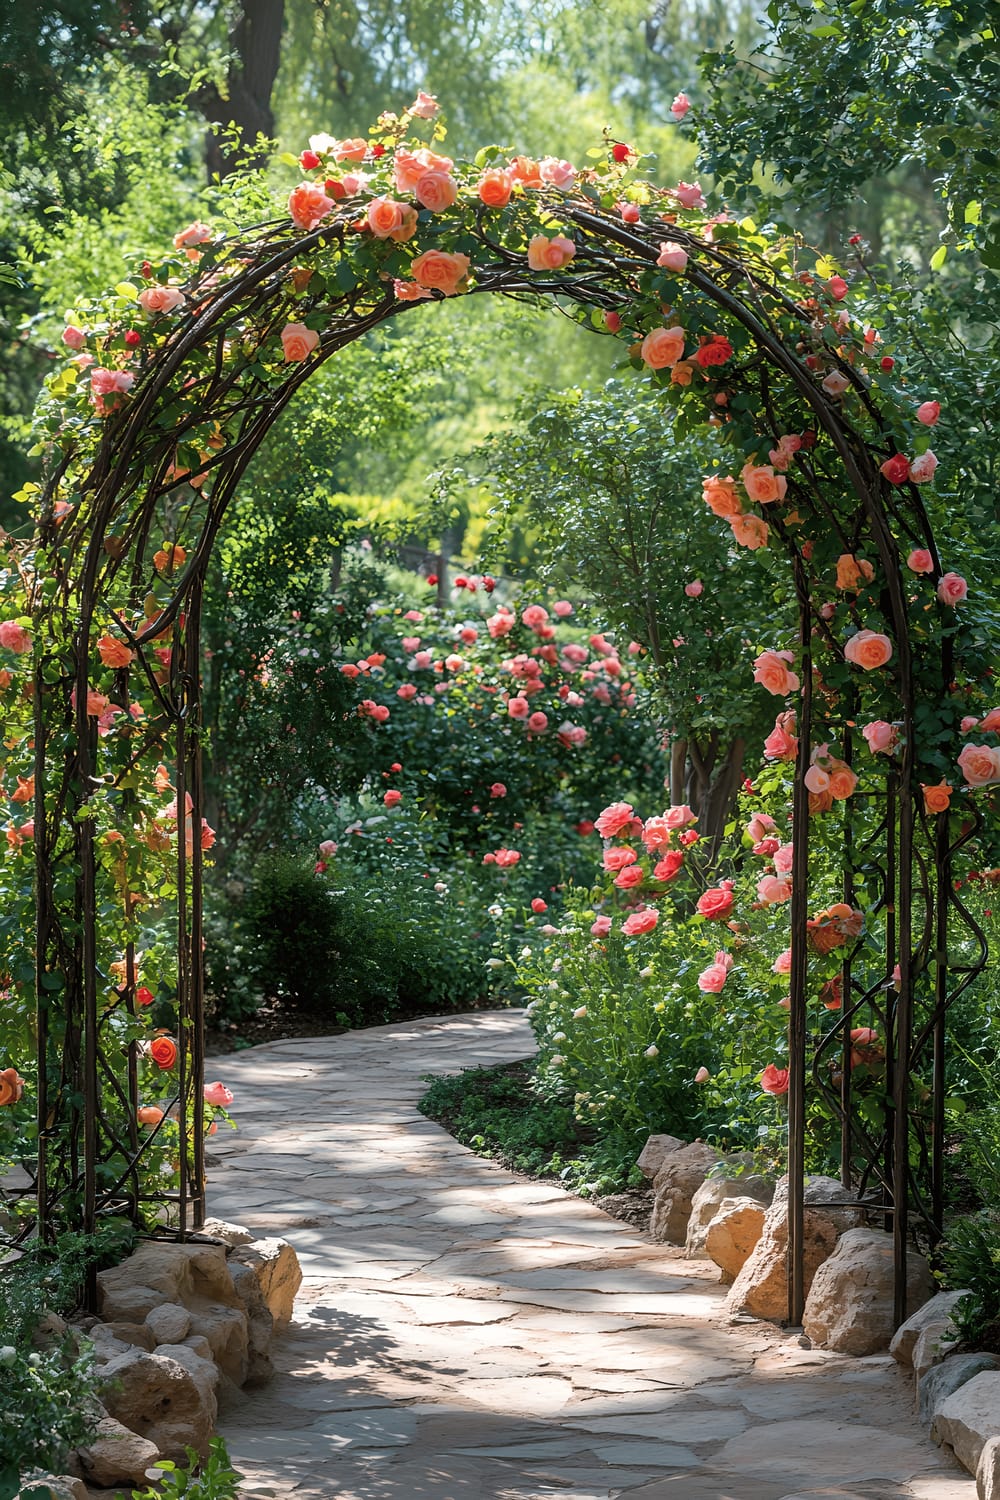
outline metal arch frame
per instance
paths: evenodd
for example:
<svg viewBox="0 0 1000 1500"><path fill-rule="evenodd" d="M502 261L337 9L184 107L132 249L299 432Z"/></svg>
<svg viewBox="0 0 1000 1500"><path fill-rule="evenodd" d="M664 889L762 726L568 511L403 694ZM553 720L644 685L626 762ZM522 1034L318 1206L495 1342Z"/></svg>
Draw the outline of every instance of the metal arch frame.
<svg viewBox="0 0 1000 1500"><path fill-rule="evenodd" d="M35 672L38 1105L37 1227L44 1236L68 1212L89 1232L109 1213L123 1213L134 1221L166 1207L173 1221L162 1229L184 1237L204 1222L203 1082L202 859L197 835L186 852L186 827L201 829L199 622L203 577L227 507L259 444L306 378L347 343L415 306L371 287L326 299L327 325L313 359L289 369L277 387L249 394L224 369L222 352L228 332L252 309L271 334L284 277L302 255L344 244L345 222L339 221L293 239L286 224L264 227L244 249L244 267L216 291L191 278L192 315L178 323L123 411L108 418L97 457L84 482L87 516L58 523L55 508L68 464L55 467L46 489L38 538L61 545L70 563L48 615L65 626L73 583L82 602L71 653L52 640L39 657ZM891 909L886 977L899 962L899 991L882 984L858 989L845 962L848 1001L838 1022L817 1039L808 1032L809 804L805 783L815 711L811 667L813 630L822 627L801 548L779 521L774 527L790 557L798 606L802 675L794 804L789 1122L789 1322L799 1324L803 1308L806 1095L808 1076L842 1119L842 1181L893 1226L899 1318L905 1308L905 1270L912 1204L933 1236L941 1227L945 1017L949 1006L985 963L985 938L951 886L951 860L970 832L949 843L946 818L927 828L914 779L914 668L909 646L906 596L893 527L939 559L918 489L891 490L879 472L879 458L784 341L767 302L805 323L805 315L769 279L768 267L675 228L631 226L591 206L558 198L558 214L577 231L581 245L571 271L537 273L489 236L479 215L476 232L486 258L471 292L558 297L592 309L612 309L654 263L665 235L690 252L687 281L753 340L759 366L745 376L770 417L771 373L784 377L832 445L858 505L845 551L869 538L884 572L889 629L894 639L903 749L888 786L877 859L884 870L882 904ZM98 747L85 704L96 606L122 569L129 566L132 595L141 589L142 561L157 505L172 489L168 466L180 433L155 425L191 358L209 356L203 406L239 422L239 439L205 464L208 484L200 516L191 511L191 551L172 596L153 625L135 630L118 621L137 659L118 681L124 695L132 669L154 686L177 765L178 1019L182 1044L177 1100L183 1149L177 1191L143 1194L136 1166L157 1131L142 1141L134 1125L138 1091L134 1047L122 1086L103 1049L107 1017L97 994L96 865L92 822L85 814ZM892 1077L886 1128L875 1138L853 1111L849 1066L837 1092L821 1071L835 1051L848 1060L850 1020L879 1001ZM71 826L78 871L71 908L60 902L52 875L57 838ZM957 969L946 961L948 915L955 914L978 943L979 959ZM839 526L806 467L790 484L798 501ZM932 1108L911 1109L910 1076L930 1052L933 1077ZM168 677L158 683L150 653L168 628L174 645ZM66 977L59 1025L46 1000L45 975L55 967ZM135 955L129 950L119 1004L134 1007ZM75 752L60 764L52 723L75 735ZM933 1000L915 1007L914 979L933 969ZM880 415L852 367L842 368L878 428ZM112 522L124 528L122 551L109 554L103 543ZM845 895L853 892L855 852L846 842ZM117 1122L105 1108L103 1084L121 1107ZM939 666L942 687L952 672L947 642ZM919 937L914 941L914 879L922 911ZM102 1171L112 1159L125 1164L108 1183Z"/></svg>

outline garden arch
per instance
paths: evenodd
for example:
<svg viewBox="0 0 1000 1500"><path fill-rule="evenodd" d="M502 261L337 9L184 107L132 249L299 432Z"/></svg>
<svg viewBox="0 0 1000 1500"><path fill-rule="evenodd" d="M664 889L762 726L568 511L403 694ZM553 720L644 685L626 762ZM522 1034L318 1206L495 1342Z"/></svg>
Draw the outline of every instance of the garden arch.
<svg viewBox="0 0 1000 1500"><path fill-rule="evenodd" d="M783 759L796 754L788 1070L790 1207L789 1319L799 1322L803 1303L803 1196L809 1091L819 1091L841 1115L844 1198L882 1212L895 1235L899 1310L903 1307L906 1241L915 1222L933 1238L942 1220L945 1015L985 960L985 938L952 886L951 859L981 821L974 795L953 816L946 773L957 763L959 710L951 702L958 586L943 569L919 486L934 470L912 397L896 384L876 331L857 321L858 294L791 237L766 238L752 222L706 217L699 187L653 188L630 149L610 142L587 170L488 151L463 167L420 144L421 110L383 119L367 140L315 138L300 162L306 177L277 215L256 178L233 187L232 218L265 222L226 234L195 223L102 303L82 307L38 414L48 477L34 496L39 524L32 545L13 549L6 583L9 731L35 799L34 825L10 831L11 862L33 859L37 930L33 963L14 967L13 993L37 1052L37 1160L30 1187L38 1217L14 1229L15 1240L69 1218L87 1230L114 1213L185 1235L204 1222L202 915L202 795L199 764L200 605L207 564L229 503L258 445L301 384L340 349L390 317L420 316L420 302L481 292L549 297L625 347L635 368L652 372L680 432L710 422L720 431L719 468L704 492L741 547L775 544L787 552L799 607L799 637L758 658L759 679L782 699ZM857 752L856 715L876 697L888 732L863 849L844 816L843 905L817 914L810 899L809 817L841 817L842 770ZM142 944L147 899L177 891L175 1034L153 1038L143 1016L148 984L169 957ZM874 1114L851 1086L851 1055L863 1020L886 1053L886 1105ZM843 948L844 1007L833 1017L817 1010L811 956ZM172 1110L142 1109L142 1070L162 1063L171 1078ZM990 778L983 759L963 763L971 786ZM948 927L956 918L964 935L948 962Z"/></svg>

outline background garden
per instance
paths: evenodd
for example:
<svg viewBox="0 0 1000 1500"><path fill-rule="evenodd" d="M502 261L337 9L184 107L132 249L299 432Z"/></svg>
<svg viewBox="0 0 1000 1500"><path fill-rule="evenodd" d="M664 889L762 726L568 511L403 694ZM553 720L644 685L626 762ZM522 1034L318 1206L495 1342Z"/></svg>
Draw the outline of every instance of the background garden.
<svg viewBox="0 0 1000 1500"><path fill-rule="evenodd" d="M796 630L793 582L769 548L742 555L698 492L712 464L712 430L691 431L635 378L621 347L525 297L436 305L353 344L297 396L249 469L212 564L203 637L210 1025L219 1047L453 1009L528 1001L541 1050L535 1070L439 1087L426 1106L478 1144L593 1193L623 1184L650 1130L709 1138L781 1170L788 958L781 885L790 848L790 725L753 664ZM249 157L283 193L317 130L348 137L427 87L441 100L452 155L495 141L561 163L620 144L659 182L698 183L712 207L738 220L791 226L847 279L850 315L878 328L878 370L921 402L942 474L924 495L946 563L969 585L961 619L969 640L950 708L997 754L998 303L997 161L988 117L999 74L988 6L869 5L862 32L851 4L724 5L549 4L531 15L497 0L452 8L375 4L343 14L294 0L273 6L23 6L0 23L0 56L19 59L1 94L0 277L5 364L0 380L0 519L14 538L27 533L40 470L31 418L39 388L95 299L185 225L224 212L226 175ZM949 1064L949 1150L959 1248L992 1230L1000 1199L996 968L990 966L955 1006ZM24 946L33 908L26 786L11 737L1 930L8 983L0 1043L6 1103L15 1105L33 1028ZM175 983L168 882L142 913L142 1003L155 1030L171 1031ZM955 869L967 908L996 945L1000 831L987 776L982 829ZM885 1065L876 1031L858 1027L848 1064L875 1118L881 1108ZM837 903L842 820L817 820L813 859L830 907ZM809 1167L829 1170L839 1145L836 1122L818 1097L810 1117ZM11 1160L30 1154L30 1123L13 1107L0 1119L0 1147ZM830 942L816 1004L837 1011L843 942ZM875 786L891 743L874 735L856 750L854 771ZM53 1355L49 1396L57 1413L74 1374ZM23 1438L35 1454L61 1423L50 1415ZM1000 1310L987 1283L982 1320Z"/></svg>

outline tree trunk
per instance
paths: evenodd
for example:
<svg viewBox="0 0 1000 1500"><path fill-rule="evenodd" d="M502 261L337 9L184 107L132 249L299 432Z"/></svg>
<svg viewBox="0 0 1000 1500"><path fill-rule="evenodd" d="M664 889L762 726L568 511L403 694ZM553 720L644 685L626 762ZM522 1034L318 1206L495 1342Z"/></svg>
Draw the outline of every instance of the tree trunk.
<svg viewBox="0 0 1000 1500"><path fill-rule="evenodd" d="M278 70L285 17L285 0L241 0L239 17L230 34L232 57L228 73L226 98L214 85L201 90L196 98L199 109L209 121L223 128L233 125L238 131L238 146L211 130L206 138L205 153L209 177L223 177L233 170L240 158L252 153L259 135L273 137L275 123L271 103L271 95Z"/></svg>

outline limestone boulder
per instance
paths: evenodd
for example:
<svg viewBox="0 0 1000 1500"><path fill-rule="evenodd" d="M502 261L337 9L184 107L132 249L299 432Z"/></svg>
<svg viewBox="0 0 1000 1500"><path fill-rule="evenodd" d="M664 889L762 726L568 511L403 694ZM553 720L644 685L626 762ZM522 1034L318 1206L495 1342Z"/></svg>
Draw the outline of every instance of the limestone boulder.
<svg viewBox="0 0 1000 1500"><path fill-rule="evenodd" d="M235 1307L237 1302L226 1267L226 1246L215 1243L177 1243L166 1241L149 1241L116 1266L98 1274L99 1311L106 1322L144 1322L150 1311L166 1302L179 1304L192 1312L207 1304Z"/></svg>
<svg viewBox="0 0 1000 1500"><path fill-rule="evenodd" d="M804 1187L804 1204L816 1212L824 1214L839 1233L864 1224L864 1211L857 1208L844 1208L833 1206L852 1198L853 1192L837 1180L820 1174L806 1176ZM788 1178L784 1175L776 1184L771 1206L787 1212L788 1194Z"/></svg>
<svg viewBox="0 0 1000 1500"><path fill-rule="evenodd" d="M1000 1433L1000 1371L988 1371L976 1375L961 1386L940 1405L934 1418L931 1433L936 1442L950 1445L958 1459L969 1472L976 1474L985 1445Z"/></svg>
<svg viewBox="0 0 1000 1500"><path fill-rule="evenodd" d="M706 1238L706 1254L722 1271L724 1280L734 1282L755 1249L763 1233L766 1209L760 1201L751 1197L729 1197L723 1201L708 1227Z"/></svg>
<svg viewBox="0 0 1000 1500"><path fill-rule="evenodd" d="M688 1221L691 1215L694 1195L705 1180L708 1173L721 1159L721 1154L714 1148L700 1142L695 1142L668 1156L656 1174L653 1183L654 1198L649 1230L652 1239L657 1242L682 1245L686 1243Z"/></svg>
<svg viewBox="0 0 1000 1500"><path fill-rule="evenodd" d="M899 1364L908 1365L913 1364L913 1353L917 1340L929 1325L938 1323L942 1320L948 1320L957 1302L968 1293L960 1290L939 1293L928 1300L900 1326L894 1335L890 1344L890 1352Z"/></svg>
<svg viewBox="0 0 1000 1500"><path fill-rule="evenodd" d="M152 1309L146 1317L145 1326L154 1341L154 1348L160 1344L179 1344L189 1333L191 1325L191 1314L186 1308L176 1303L164 1303Z"/></svg>
<svg viewBox="0 0 1000 1500"><path fill-rule="evenodd" d="M770 1204L774 1190L774 1182L755 1174L747 1172L737 1176L725 1175L707 1177L694 1194L691 1214L688 1223L685 1254L688 1259L703 1259L707 1257L706 1245L708 1228L726 1199L751 1198L764 1205Z"/></svg>
<svg viewBox="0 0 1000 1500"><path fill-rule="evenodd" d="M668 1134L655 1134L649 1136L636 1162L639 1169L648 1180L652 1181L669 1156L684 1148L688 1144L681 1139Z"/></svg>
<svg viewBox="0 0 1000 1500"><path fill-rule="evenodd" d="M134 1349L109 1362L102 1371L102 1400L110 1415L132 1432L148 1440L163 1457L179 1463L185 1462L185 1448L191 1446L204 1458L211 1437L215 1412L204 1400L199 1383L185 1366L164 1355Z"/></svg>
<svg viewBox="0 0 1000 1500"><path fill-rule="evenodd" d="M77 1455L85 1480L100 1488L110 1488L122 1484L139 1488L146 1488L145 1473L161 1456L156 1444L144 1436L136 1433L109 1415L98 1421L96 1438L91 1445L80 1450Z"/></svg>
<svg viewBox="0 0 1000 1500"><path fill-rule="evenodd" d="M221 1376L219 1368L212 1359L197 1352L188 1344L162 1344L156 1350L156 1355L174 1361L188 1371L197 1386L203 1405L209 1415L213 1427L218 1413L218 1392Z"/></svg>
<svg viewBox="0 0 1000 1500"><path fill-rule="evenodd" d="M927 1426L932 1426L938 1410L949 1397L977 1375L984 1372L1000 1369L1000 1358L985 1352L952 1354L940 1363L935 1365L923 1376L918 1385L918 1406L920 1421Z"/></svg>
<svg viewBox="0 0 1000 1500"><path fill-rule="evenodd" d="M233 1247L238 1245L251 1243L254 1237L251 1231L241 1225L215 1218L207 1218L200 1232L205 1237L222 1241L226 1246Z"/></svg>
<svg viewBox="0 0 1000 1500"><path fill-rule="evenodd" d="M980 1455L976 1475L978 1500L1000 1500L1000 1434L989 1439L985 1444Z"/></svg>
<svg viewBox="0 0 1000 1500"><path fill-rule="evenodd" d="M954 1352L960 1341L951 1319L947 1317L929 1322L920 1334L914 1346L912 1360L912 1366L915 1377L918 1383L931 1368L938 1364Z"/></svg>
<svg viewBox="0 0 1000 1500"><path fill-rule="evenodd" d="M256 1239L252 1244L239 1246L231 1252L231 1261L251 1267L256 1277L265 1302L272 1316L275 1328L281 1329L291 1320L295 1296L302 1282L302 1274L294 1248L285 1239L275 1238ZM239 1301L231 1276L228 1283L232 1297Z"/></svg>
<svg viewBox="0 0 1000 1500"><path fill-rule="evenodd" d="M774 1205L766 1211L760 1239L737 1275L727 1298L726 1309L730 1316L749 1315L763 1319L780 1320L787 1316L788 1301L787 1280L787 1244L788 1230L787 1211L780 1205ZM825 1214L806 1210L804 1217L804 1285L807 1292L820 1265L832 1252L837 1242L837 1229Z"/></svg>
<svg viewBox="0 0 1000 1500"><path fill-rule="evenodd" d="M882 1231L857 1228L842 1233L833 1253L817 1270L807 1297L803 1318L804 1333L816 1343L835 1351L862 1357L888 1348L894 1328L894 1261L892 1236ZM907 1311L914 1311L931 1297L934 1285L929 1266L923 1257L913 1251L907 1253Z"/></svg>
<svg viewBox="0 0 1000 1500"><path fill-rule="evenodd" d="M246 1385L250 1388L268 1383L273 1374L273 1364L270 1351L273 1332L274 1320L265 1300L255 1272L251 1266L235 1261L230 1263L229 1270L234 1286L247 1314L249 1340Z"/></svg>
<svg viewBox="0 0 1000 1500"><path fill-rule="evenodd" d="M67 1475L38 1474L29 1476L22 1481L22 1486L16 1500L89 1500L88 1490L81 1479Z"/></svg>

